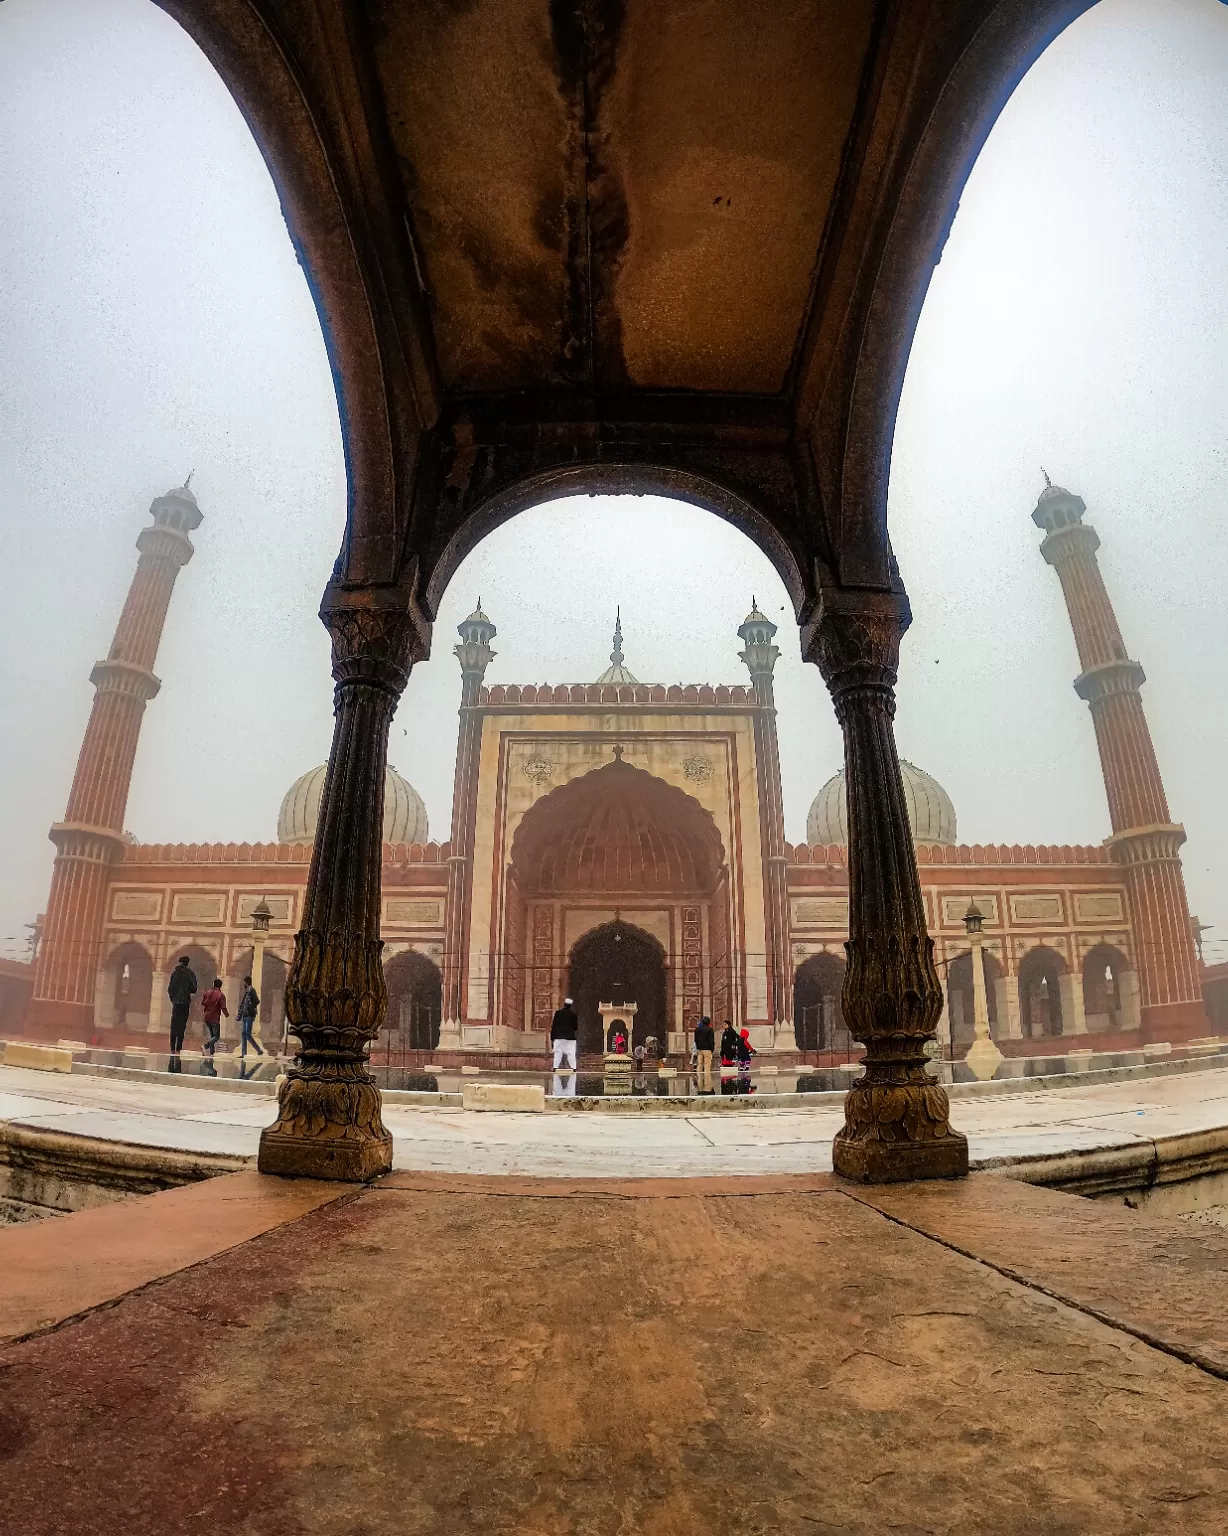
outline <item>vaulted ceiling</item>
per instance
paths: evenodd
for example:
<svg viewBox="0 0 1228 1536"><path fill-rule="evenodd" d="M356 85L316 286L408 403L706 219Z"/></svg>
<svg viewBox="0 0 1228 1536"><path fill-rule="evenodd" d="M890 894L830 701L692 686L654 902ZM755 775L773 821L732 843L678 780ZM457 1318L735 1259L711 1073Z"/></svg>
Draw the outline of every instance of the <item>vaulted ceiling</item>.
<svg viewBox="0 0 1228 1536"><path fill-rule="evenodd" d="M487 527L544 494L601 487L676 490L743 525L777 563L803 624L822 587L897 587L886 531L886 491L896 407L917 317L970 167L1001 106L1031 61L1091 0L328 0L161 0L211 56L249 120L272 171L316 299L336 376L350 483L350 524L338 578L355 585L405 582L428 620L452 568Z"/></svg>

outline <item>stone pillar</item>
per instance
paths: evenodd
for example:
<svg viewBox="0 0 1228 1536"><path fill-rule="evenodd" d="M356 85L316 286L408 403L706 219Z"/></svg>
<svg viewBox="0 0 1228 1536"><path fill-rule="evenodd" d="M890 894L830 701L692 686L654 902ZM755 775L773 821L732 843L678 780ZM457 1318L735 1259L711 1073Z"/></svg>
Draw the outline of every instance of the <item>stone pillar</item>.
<svg viewBox="0 0 1228 1536"><path fill-rule="evenodd" d="M302 1044L280 1093L277 1122L261 1134L258 1167L264 1173L358 1182L390 1169L393 1143L381 1120L380 1094L367 1068L370 1043L378 1034L387 1006L380 937L382 835L388 730L414 661L427 654L428 627L399 588L329 589L320 614L332 637L335 727L303 907L303 917L286 986L286 1011L290 1030Z"/></svg>
<svg viewBox="0 0 1228 1536"><path fill-rule="evenodd" d="M152 973L150 1010L147 1031L150 1035L164 1033L169 1034L169 998L167 992L169 981L169 971L154 969Z"/></svg>
<svg viewBox="0 0 1228 1536"><path fill-rule="evenodd" d="M1022 1031L1020 1021L1017 976L1004 975L995 979L994 985L998 1022L999 1038L1014 1039L1022 1039Z"/></svg>
<svg viewBox="0 0 1228 1536"><path fill-rule="evenodd" d="M833 1145L833 1168L842 1175L865 1183L958 1176L968 1172L967 1139L950 1128L947 1092L928 1072L926 1051L942 1010L942 992L934 964L893 730L899 641L911 617L903 593L832 593L823 596L817 618L804 634L803 655L818 664L831 693L844 738L848 812L849 923L848 962L841 1001L850 1033L865 1044L864 1073L846 1095L845 1122Z"/></svg>
<svg viewBox="0 0 1228 1536"><path fill-rule="evenodd" d="M1059 977L1059 991L1062 1015L1062 1034L1086 1035L1087 1029L1081 972L1068 972Z"/></svg>
<svg viewBox="0 0 1228 1536"><path fill-rule="evenodd" d="M1136 971L1123 971L1118 973L1119 1029L1123 1031L1139 1030L1141 1021L1139 976Z"/></svg>

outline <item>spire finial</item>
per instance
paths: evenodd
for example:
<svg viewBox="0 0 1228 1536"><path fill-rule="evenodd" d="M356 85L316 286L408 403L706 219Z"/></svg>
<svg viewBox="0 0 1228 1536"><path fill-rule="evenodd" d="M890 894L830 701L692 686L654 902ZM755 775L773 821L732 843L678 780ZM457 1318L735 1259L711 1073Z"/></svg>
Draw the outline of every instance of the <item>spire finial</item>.
<svg viewBox="0 0 1228 1536"><path fill-rule="evenodd" d="M616 622L614 630L613 643L614 648L610 658L612 663L616 666L623 666L624 658L622 646L622 637L620 605L616 609Z"/></svg>
<svg viewBox="0 0 1228 1536"><path fill-rule="evenodd" d="M1047 472L1043 466L1041 466L1044 479L1047 488L1051 488L1052 482Z"/></svg>
<svg viewBox="0 0 1228 1536"><path fill-rule="evenodd" d="M192 476L194 473L194 469L189 472L183 484L183 489L189 489Z"/></svg>

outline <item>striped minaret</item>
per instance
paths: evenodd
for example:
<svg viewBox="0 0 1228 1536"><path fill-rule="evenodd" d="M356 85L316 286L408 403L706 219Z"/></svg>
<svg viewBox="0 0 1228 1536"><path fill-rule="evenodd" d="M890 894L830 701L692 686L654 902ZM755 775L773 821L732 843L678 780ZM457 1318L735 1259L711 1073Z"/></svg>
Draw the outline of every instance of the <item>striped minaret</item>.
<svg viewBox="0 0 1228 1536"><path fill-rule="evenodd" d="M93 1027L95 979L100 964L108 884L123 847L125 814L141 723L146 703L156 695L161 684L152 671L176 577L195 551L188 536L203 520L195 497L186 484L152 502L153 523L137 539L140 558L108 656L90 674L96 691L63 821L52 827L50 836L57 850L27 1021L34 1033L84 1038Z"/></svg>
<svg viewBox="0 0 1228 1536"><path fill-rule="evenodd" d="M1184 827L1172 821L1139 690L1146 677L1140 664L1129 658L1098 566L1099 537L1083 519L1086 503L1079 497L1047 480L1032 518L1046 533L1040 550L1061 580L1082 670L1074 685L1092 713L1113 831L1108 842L1115 860L1125 867L1140 981L1142 1026L1145 1039L1173 1041L1208 1034L1179 850L1185 839Z"/></svg>

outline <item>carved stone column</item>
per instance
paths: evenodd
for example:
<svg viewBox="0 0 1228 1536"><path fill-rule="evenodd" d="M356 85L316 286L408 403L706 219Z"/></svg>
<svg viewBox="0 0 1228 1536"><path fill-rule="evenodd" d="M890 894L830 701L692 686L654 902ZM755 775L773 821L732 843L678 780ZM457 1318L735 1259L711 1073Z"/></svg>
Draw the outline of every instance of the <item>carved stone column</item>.
<svg viewBox="0 0 1228 1536"><path fill-rule="evenodd" d="M850 1033L865 1045L864 1075L855 1081L846 1098L844 1126L833 1142L833 1164L838 1174L865 1183L959 1176L968 1172L967 1141L950 1127L947 1093L927 1069L926 1045L933 1037L944 1004L928 932L893 730L899 641L911 617L902 593L835 594L824 598L817 620L804 636L804 655L818 665L829 687L844 737L848 813L849 921L848 962L841 1001Z"/></svg>
<svg viewBox="0 0 1228 1536"><path fill-rule="evenodd" d="M301 1050L280 1092L278 1120L260 1136L259 1169L265 1173L360 1182L391 1168L392 1140L382 1123L379 1091L367 1068L370 1042L378 1033L388 1005L381 959L380 917L383 804L389 725L414 661L426 654L425 625L396 588L327 592L320 616L332 635L335 727L304 903L303 919L286 985L285 1006L290 1032L301 1040Z"/></svg>

